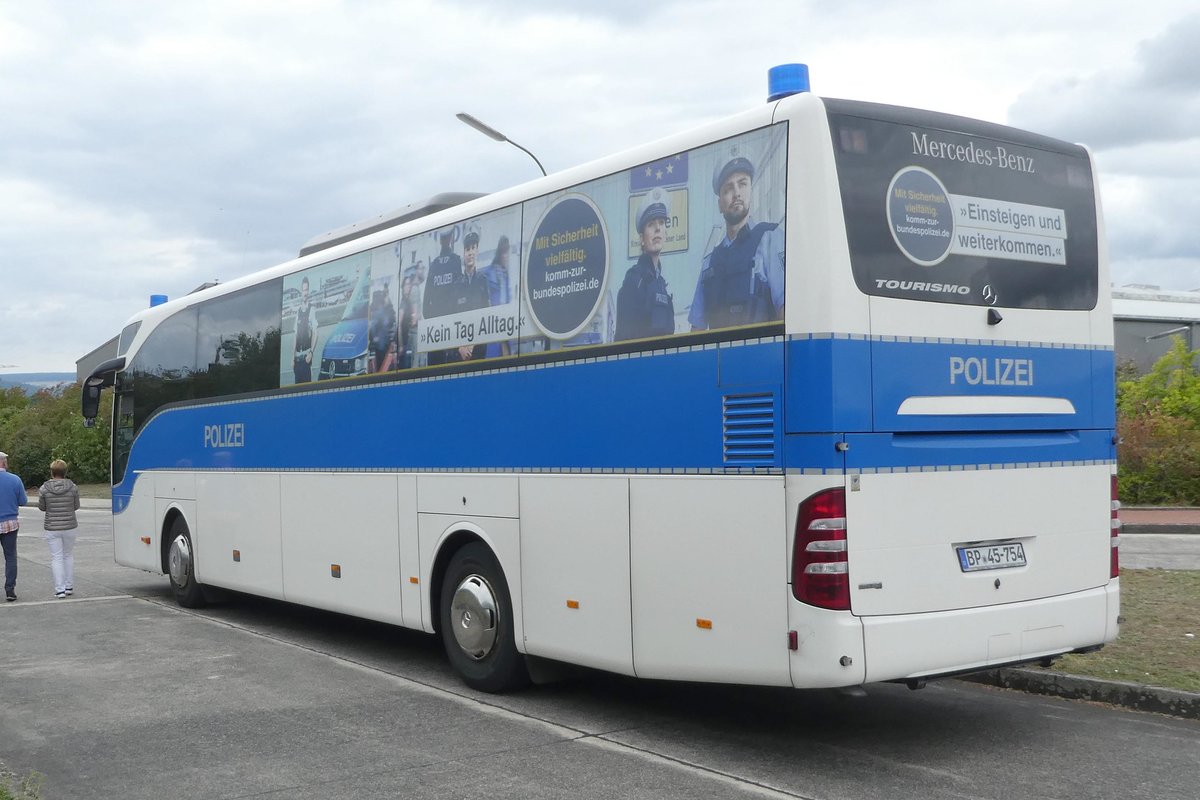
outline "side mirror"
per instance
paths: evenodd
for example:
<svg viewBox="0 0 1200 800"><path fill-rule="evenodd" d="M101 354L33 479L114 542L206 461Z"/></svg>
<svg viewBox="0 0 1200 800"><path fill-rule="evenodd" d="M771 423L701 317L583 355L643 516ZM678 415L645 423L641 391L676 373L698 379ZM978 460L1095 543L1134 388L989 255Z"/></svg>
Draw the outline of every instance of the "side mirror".
<svg viewBox="0 0 1200 800"><path fill-rule="evenodd" d="M85 427L93 427L99 410L101 390L114 384L116 372L124 368L127 360L123 357L118 357L104 362L94 369L90 376L84 380L81 398L81 409Z"/></svg>
<svg viewBox="0 0 1200 800"><path fill-rule="evenodd" d="M103 383L95 378L90 378L84 383L81 400L84 423L85 427L93 427L95 423L95 418L98 414Z"/></svg>

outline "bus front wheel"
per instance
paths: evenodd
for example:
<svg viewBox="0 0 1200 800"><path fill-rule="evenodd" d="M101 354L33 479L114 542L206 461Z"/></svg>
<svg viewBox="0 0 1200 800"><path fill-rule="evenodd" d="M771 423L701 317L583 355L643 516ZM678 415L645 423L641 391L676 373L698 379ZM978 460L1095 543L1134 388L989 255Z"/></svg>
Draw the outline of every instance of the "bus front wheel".
<svg viewBox="0 0 1200 800"><path fill-rule="evenodd" d="M515 645L512 604L506 579L495 557L487 546L480 542L473 542L462 547L452 556L443 579L439 607L439 630L448 659L467 685L479 691L498 693L522 687L530 681L524 658Z"/></svg>
<svg viewBox="0 0 1200 800"><path fill-rule="evenodd" d="M168 573L176 601L184 608L200 608L206 604L202 586L195 580L194 565L194 552L187 525L182 517L176 517L169 530Z"/></svg>

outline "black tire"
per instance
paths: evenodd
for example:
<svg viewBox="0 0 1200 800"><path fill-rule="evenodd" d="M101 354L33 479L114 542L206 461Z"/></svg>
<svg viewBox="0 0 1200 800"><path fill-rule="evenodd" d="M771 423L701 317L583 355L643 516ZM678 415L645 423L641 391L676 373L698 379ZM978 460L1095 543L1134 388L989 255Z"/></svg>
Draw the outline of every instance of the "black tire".
<svg viewBox="0 0 1200 800"><path fill-rule="evenodd" d="M186 608L200 608L207 605L203 587L195 580L195 553L187 525L182 517L176 517L172 523L168 533L168 553L167 558L168 574L175 598L179 605Z"/></svg>
<svg viewBox="0 0 1200 800"><path fill-rule="evenodd" d="M469 687L484 692L499 693L527 686L530 680L524 656L516 649L513 624L513 608L506 579L493 553L484 543L472 542L461 547L452 557L443 576L439 606L439 630L445 651L452 666Z"/></svg>

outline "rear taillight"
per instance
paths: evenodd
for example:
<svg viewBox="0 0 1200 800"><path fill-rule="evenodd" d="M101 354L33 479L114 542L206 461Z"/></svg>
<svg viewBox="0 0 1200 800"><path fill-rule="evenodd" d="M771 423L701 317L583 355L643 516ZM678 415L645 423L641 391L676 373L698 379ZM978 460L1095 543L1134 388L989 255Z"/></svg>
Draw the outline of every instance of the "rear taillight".
<svg viewBox="0 0 1200 800"><path fill-rule="evenodd" d="M795 531L792 574L793 594L797 600L819 607L836 610L850 610L845 497L844 489L839 487L817 493L802 502L799 508Z"/></svg>
<svg viewBox="0 0 1200 800"><path fill-rule="evenodd" d="M1121 527L1119 516L1120 503L1118 499L1118 477L1114 474L1111 478L1111 522L1110 545L1111 549L1110 562L1110 578L1119 578L1119 534Z"/></svg>

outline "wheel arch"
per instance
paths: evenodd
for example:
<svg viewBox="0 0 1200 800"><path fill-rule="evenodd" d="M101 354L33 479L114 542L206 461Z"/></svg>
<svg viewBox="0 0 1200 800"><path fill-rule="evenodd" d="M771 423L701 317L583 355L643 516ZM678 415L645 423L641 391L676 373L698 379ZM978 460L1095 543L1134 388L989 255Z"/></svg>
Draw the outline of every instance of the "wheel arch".
<svg viewBox="0 0 1200 800"><path fill-rule="evenodd" d="M170 531L176 520L182 519L189 532L192 533L192 527L182 509L175 505L171 505L167 510L163 518L160 528L160 568L163 574L168 573L168 556L171 542L169 536Z"/></svg>
<svg viewBox="0 0 1200 800"><path fill-rule="evenodd" d="M427 601L427 606L430 610L430 618L434 632L438 632L438 628L440 616L438 612L445 572L453 555L465 545L475 542L480 542L491 550L496 557L496 549L481 532L465 525L451 526L452 531L444 535L438 545L431 569Z"/></svg>

